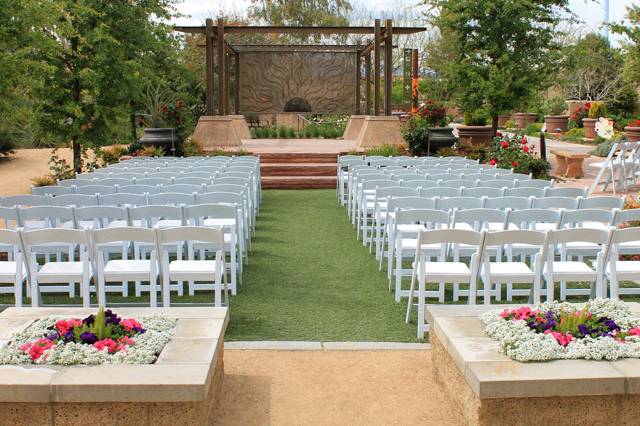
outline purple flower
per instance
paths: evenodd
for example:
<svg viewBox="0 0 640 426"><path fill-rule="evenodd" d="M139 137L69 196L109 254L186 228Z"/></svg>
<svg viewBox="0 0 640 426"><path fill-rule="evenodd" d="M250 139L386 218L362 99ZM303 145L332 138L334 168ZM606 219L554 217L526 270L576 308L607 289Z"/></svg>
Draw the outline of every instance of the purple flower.
<svg viewBox="0 0 640 426"><path fill-rule="evenodd" d="M92 344L94 343L98 340L97 336L93 333L87 332L85 332L80 335L80 339L82 343L88 344Z"/></svg>
<svg viewBox="0 0 640 426"><path fill-rule="evenodd" d="M51 341L56 340L60 338L60 334L56 331L53 332L46 336L46 338Z"/></svg>
<svg viewBox="0 0 640 426"><path fill-rule="evenodd" d="M70 342L74 340L74 333L73 329L69 329L63 336L64 341L66 342Z"/></svg>
<svg viewBox="0 0 640 426"><path fill-rule="evenodd" d="M105 323L108 324L116 325L120 323L121 319L109 309L105 311L105 315L106 319L105 318Z"/></svg>
<svg viewBox="0 0 640 426"><path fill-rule="evenodd" d="M94 315L90 315L84 319L83 320L82 322L88 326L90 326L95 323L95 319Z"/></svg>
<svg viewBox="0 0 640 426"><path fill-rule="evenodd" d="M619 330L620 328L615 322L615 321L608 318L603 318L603 324L611 331Z"/></svg>
<svg viewBox="0 0 640 426"><path fill-rule="evenodd" d="M138 326L134 327L133 326L132 330L139 334L141 334L145 332L146 330L140 327L136 327Z"/></svg>
<svg viewBox="0 0 640 426"><path fill-rule="evenodd" d="M591 334L591 330L590 329L587 325L583 324L579 324L578 327L579 332L584 336L587 336Z"/></svg>

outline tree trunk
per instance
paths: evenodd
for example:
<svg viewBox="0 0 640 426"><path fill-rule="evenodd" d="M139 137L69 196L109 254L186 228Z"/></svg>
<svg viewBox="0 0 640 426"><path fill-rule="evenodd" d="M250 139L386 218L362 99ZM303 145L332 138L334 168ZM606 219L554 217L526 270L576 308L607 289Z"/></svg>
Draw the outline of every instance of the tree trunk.
<svg viewBox="0 0 640 426"><path fill-rule="evenodd" d="M134 103L133 101L130 101L130 122L131 130L130 128L131 134L131 143L135 143L137 141L136 124L136 116L135 112Z"/></svg>
<svg viewBox="0 0 640 426"><path fill-rule="evenodd" d="M80 143L77 135L74 135L72 139L73 164L74 169L76 173L82 173L82 155Z"/></svg>
<svg viewBox="0 0 640 426"><path fill-rule="evenodd" d="M82 172L82 155L79 137L76 133L72 138L73 163L75 172L77 174ZM72 82L73 86L73 99L77 107L80 103L81 95L80 78L75 65L73 68L74 77ZM78 45L79 41L77 36L71 39L71 46L72 56L74 60L74 64L77 64L78 52Z"/></svg>
<svg viewBox="0 0 640 426"><path fill-rule="evenodd" d="M493 115L492 118L492 129L493 135L494 137L497 133L498 129L498 122L499 118L498 115Z"/></svg>

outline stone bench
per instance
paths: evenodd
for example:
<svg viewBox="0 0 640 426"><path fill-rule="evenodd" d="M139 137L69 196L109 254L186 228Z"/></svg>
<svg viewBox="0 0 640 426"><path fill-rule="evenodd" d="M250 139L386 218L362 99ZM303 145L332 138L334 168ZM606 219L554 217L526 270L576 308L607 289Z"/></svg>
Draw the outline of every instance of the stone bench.
<svg viewBox="0 0 640 426"><path fill-rule="evenodd" d="M116 313L125 317L140 317L158 313L177 319L175 334L165 346L154 364L129 364L86 366L34 365L0 365L0 424L23 425L162 425L212 425L216 416L216 402L220 395L223 376L223 339L228 320L228 308L195 307L177 308L113 308ZM51 315L63 318L82 318L95 313L97 309L75 308L9 308L0 314L0 345L15 332L22 330L39 318Z"/></svg>
<svg viewBox="0 0 640 426"><path fill-rule="evenodd" d="M461 306L427 305L427 319L431 326L430 338L432 362L436 381L459 409L469 425L569 425L586 424L617 425L638 424L637 406L640 401L640 359L626 359L615 361L562 360L524 363L514 361L497 351L498 342L485 334L484 326L478 317L483 312L515 305ZM630 303L631 310L637 314L640 310L640 304Z"/></svg>
<svg viewBox="0 0 640 426"><path fill-rule="evenodd" d="M556 171L556 175L568 178L579 178L584 176L583 170L582 168L584 159L590 157L590 154L584 154L561 150L551 150L551 154L555 154L558 166Z"/></svg>

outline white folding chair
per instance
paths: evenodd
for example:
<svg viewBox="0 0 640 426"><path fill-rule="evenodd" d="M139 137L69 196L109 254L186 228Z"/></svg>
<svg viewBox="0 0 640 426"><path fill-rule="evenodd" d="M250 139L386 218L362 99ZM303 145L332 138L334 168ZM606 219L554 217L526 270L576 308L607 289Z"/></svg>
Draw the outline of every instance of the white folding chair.
<svg viewBox="0 0 640 426"><path fill-rule="evenodd" d="M624 197L620 196L596 196L590 197L581 198L578 208L581 209L606 209L604 210L618 209L620 210L624 208Z"/></svg>
<svg viewBox="0 0 640 426"><path fill-rule="evenodd" d="M640 281L640 261L634 260L622 260L619 256L623 253L626 255L636 255L640 254L640 227L630 227L632 228L617 229L613 230L610 245L605 276L609 280L610 298L617 298L621 295L629 294L634 295L640 294L640 287L634 286L620 287L620 282L624 281L635 284Z"/></svg>
<svg viewBox="0 0 640 426"><path fill-rule="evenodd" d="M582 197L586 197L587 192L587 188L555 188L547 187L545 190L545 197L569 197L573 198Z"/></svg>
<svg viewBox="0 0 640 426"><path fill-rule="evenodd" d="M94 195L98 194L102 195L113 194L117 192L117 186L113 185L114 186L100 185L89 185L85 186L75 187L75 193L77 194L90 195Z"/></svg>
<svg viewBox="0 0 640 426"><path fill-rule="evenodd" d="M140 184L133 185L117 186L117 192L119 193L134 194L139 195L152 194L156 194L160 192L162 186L156 186Z"/></svg>
<svg viewBox="0 0 640 426"><path fill-rule="evenodd" d="M532 198L511 196L504 196L500 197L489 197L485 199L484 208L506 210L504 209L517 210L529 209L532 202Z"/></svg>
<svg viewBox="0 0 640 426"><path fill-rule="evenodd" d="M137 258L131 259L108 259L107 254L102 251L103 247L107 247L127 241L136 246L140 244L155 247L156 243L154 229L134 227L118 227L90 231L93 246L93 256L97 272L97 286L95 290L98 296L98 304L103 307L107 305L106 293L107 289L106 282L120 282L124 287L130 281L135 281L141 292L136 291L136 296L140 297L142 291L150 291L150 307L157 307L157 280L158 276L157 251L154 247L151 251L149 260ZM148 285L138 284L143 281L148 281Z"/></svg>
<svg viewBox="0 0 640 426"><path fill-rule="evenodd" d="M90 307L90 300L89 285L92 273L89 261L88 247L91 245L87 234L84 230L56 228L20 231L22 248L29 270L30 289L32 306L37 307L41 305L40 293L51 292L56 293L63 292L68 293L70 297L75 297L75 284L79 283L84 307ZM42 266L38 265L36 257L41 250L52 245L79 246L80 260L76 261L72 253L67 261L46 261ZM50 284L45 286L41 284Z"/></svg>
<svg viewBox="0 0 640 426"><path fill-rule="evenodd" d="M75 206L77 207L98 205L98 197L95 193L91 195L79 194L70 194L57 196L51 198L51 205L58 206Z"/></svg>
<svg viewBox="0 0 640 426"><path fill-rule="evenodd" d="M30 206L44 206L50 204L50 198L42 195L13 195L13 196L0 197L0 206L5 207L15 207L19 206L23 207Z"/></svg>
<svg viewBox="0 0 640 426"><path fill-rule="evenodd" d="M409 296L405 320L408 324L414 299L415 281L418 280L418 314L417 337L421 339L428 330L428 326L425 322L425 316L426 298L431 297L441 298L443 283L450 282L468 283L472 294L474 294L478 274L479 262L484 240L484 233L474 231L454 229L441 229L439 230L420 230L418 235ZM448 261L446 255L447 247L453 244L463 244L477 247L476 253L471 256L469 265L462 262ZM439 259L435 262L430 261L432 251L434 246L441 246ZM426 283L440 283L440 289L436 291L426 291Z"/></svg>
<svg viewBox="0 0 640 426"><path fill-rule="evenodd" d="M545 189L532 187L517 187L515 188L510 188L506 189L505 194L506 196L523 197L529 198L532 197L536 198L540 198L545 196Z"/></svg>
<svg viewBox="0 0 640 426"><path fill-rule="evenodd" d="M38 187L31 187L31 194L36 195L45 196L49 195L50 196L55 196L69 194L73 193L74 189L73 187L57 186L42 186Z"/></svg>
<svg viewBox="0 0 640 426"><path fill-rule="evenodd" d="M537 188L544 189L552 188L555 180L531 179L526 179L524 180L516 180L516 186L519 187Z"/></svg>
<svg viewBox="0 0 640 426"><path fill-rule="evenodd" d="M20 241L19 236L17 231L5 229L0 229L0 247L9 247L8 253L16 253L12 260L0 261L0 284L9 284L9 286L4 285L0 287L0 294L14 293L15 307L22 307L23 291L23 284L27 276L27 272L24 267L24 263L22 255L19 251Z"/></svg>
<svg viewBox="0 0 640 426"><path fill-rule="evenodd" d="M163 305L166 307L170 306L170 281L206 281L212 284L195 284L197 290L214 290L214 306L222 306L221 293L224 287L225 304L228 305L228 291L225 270L224 232L220 229L204 227L180 227L176 228L155 229L161 259L163 283ZM163 248L169 245L183 242L185 241L200 245L205 249L211 247L215 249L215 260L197 259L169 261L169 254Z"/></svg>
<svg viewBox="0 0 640 426"><path fill-rule="evenodd" d="M532 202L532 208L537 209L564 209L573 210L577 209L580 202L580 198L562 197L544 197L542 198L534 198Z"/></svg>

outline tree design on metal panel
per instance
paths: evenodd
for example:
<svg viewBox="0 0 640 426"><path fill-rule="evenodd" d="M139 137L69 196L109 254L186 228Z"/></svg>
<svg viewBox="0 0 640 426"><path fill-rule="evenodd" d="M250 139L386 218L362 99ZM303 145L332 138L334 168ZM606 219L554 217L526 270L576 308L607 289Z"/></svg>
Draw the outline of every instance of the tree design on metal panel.
<svg viewBox="0 0 640 426"><path fill-rule="evenodd" d="M352 114L355 109L355 57L354 53L320 52L242 52L240 56L240 109L242 113L276 113L285 111L285 107L292 99L297 98L295 104L306 101L314 113L339 113Z"/></svg>

